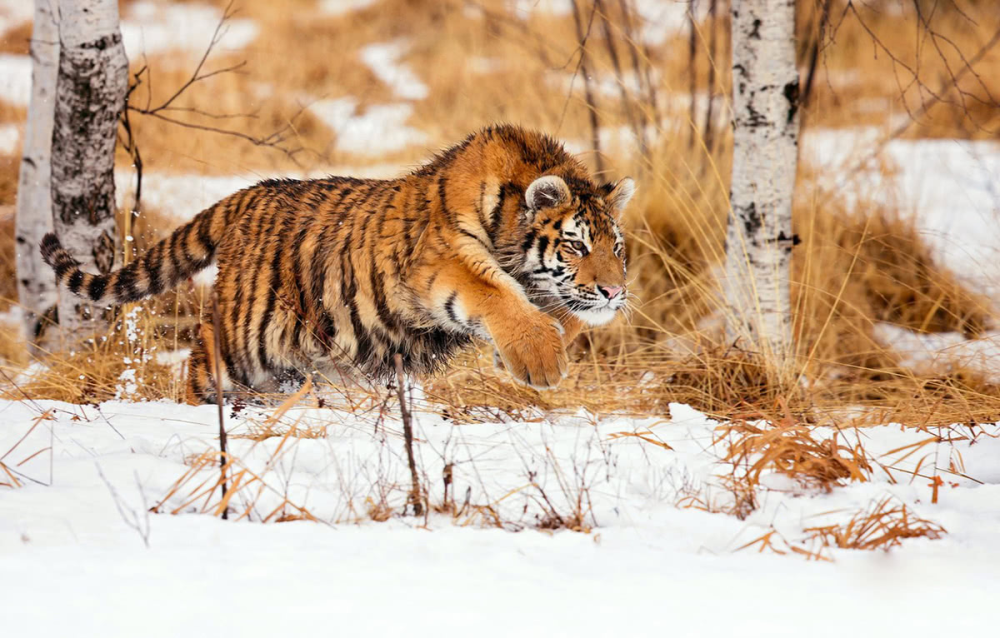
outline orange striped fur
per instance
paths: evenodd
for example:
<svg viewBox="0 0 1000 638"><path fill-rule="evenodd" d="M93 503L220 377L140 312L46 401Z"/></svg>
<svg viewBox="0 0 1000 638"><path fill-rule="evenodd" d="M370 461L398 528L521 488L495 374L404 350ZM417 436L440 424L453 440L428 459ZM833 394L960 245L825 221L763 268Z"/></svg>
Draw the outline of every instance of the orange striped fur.
<svg viewBox="0 0 1000 638"><path fill-rule="evenodd" d="M566 344L587 324L598 325L612 319L626 304L623 236L616 222L634 189L631 179L600 185L552 138L514 126L496 125L474 134L406 176L390 180L333 177L308 181L268 180L231 195L206 210L124 268L103 276L85 273L51 233L42 242L42 254L62 285L100 305L132 302L168 289L216 260L225 390L239 386L265 392L278 390L282 380L301 380L306 373L358 372L377 378L391 375L394 353L400 353L409 372L426 372L438 368L476 335L492 341L504 366L516 380L541 388L556 386L567 368ZM190 401L213 401L215 394L211 329L203 325L202 339L191 354L188 383Z"/></svg>

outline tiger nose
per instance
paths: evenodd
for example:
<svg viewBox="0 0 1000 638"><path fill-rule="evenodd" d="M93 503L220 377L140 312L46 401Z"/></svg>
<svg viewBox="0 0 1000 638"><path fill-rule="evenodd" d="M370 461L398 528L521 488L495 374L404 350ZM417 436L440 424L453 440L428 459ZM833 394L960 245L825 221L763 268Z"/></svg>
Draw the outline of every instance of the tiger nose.
<svg viewBox="0 0 1000 638"><path fill-rule="evenodd" d="M597 285L598 290L609 300L616 298L623 290L623 286L605 286Z"/></svg>

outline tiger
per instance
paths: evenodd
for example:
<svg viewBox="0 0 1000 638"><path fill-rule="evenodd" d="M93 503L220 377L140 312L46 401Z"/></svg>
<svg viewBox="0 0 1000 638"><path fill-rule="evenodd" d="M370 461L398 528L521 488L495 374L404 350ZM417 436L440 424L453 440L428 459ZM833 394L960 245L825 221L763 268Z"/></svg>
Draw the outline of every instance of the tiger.
<svg viewBox="0 0 1000 638"><path fill-rule="evenodd" d="M568 371L567 347L584 327L607 324L627 306L625 243L620 221L636 186L631 178L597 184L583 164L551 136L515 125L499 124L479 130L403 176L393 179L326 178L305 180L269 179L234 193L206 209L129 264L108 274L88 274L52 232L43 238L40 252L62 288L97 305L127 304L165 291L215 262L221 370L215 370L214 324L202 321L188 361L186 400L191 403L215 403L217 391L281 392L285 382L303 383L307 374L355 374L388 381L395 372L394 356L400 354L406 374L435 373L477 337L492 342L501 365L514 380L537 389L555 388Z"/></svg>

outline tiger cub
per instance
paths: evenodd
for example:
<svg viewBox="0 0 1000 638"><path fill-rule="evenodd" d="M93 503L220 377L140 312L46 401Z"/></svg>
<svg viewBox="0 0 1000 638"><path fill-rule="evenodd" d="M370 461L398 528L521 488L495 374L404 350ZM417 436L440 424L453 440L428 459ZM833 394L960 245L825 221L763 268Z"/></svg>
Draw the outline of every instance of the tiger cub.
<svg viewBox="0 0 1000 638"><path fill-rule="evenodd" d="M406 176L389 180L336 177L304 181L271 179L237 192L206 209L127 266L106 275L85 274L52 233L43 238L41 252L63 286L97 304L121 304L161 293L216 261L224 390L241 387L262 392L278 391L282 380L304 380L304 374L355 371L381 379L393 374L395 353L401 354L407 372L425 372L437 369L475 336L492 341L506 370L517 380L536 388L555 387L568 370L566 346L585 325L606 324L627 304L625 250L618 222L635 188L629 177L614 184L595 184L584 167L555 140L543 134L509 125L496 125L473 134ZM188 401L214 402L213 328L206 322L189 361Z"/></svg>

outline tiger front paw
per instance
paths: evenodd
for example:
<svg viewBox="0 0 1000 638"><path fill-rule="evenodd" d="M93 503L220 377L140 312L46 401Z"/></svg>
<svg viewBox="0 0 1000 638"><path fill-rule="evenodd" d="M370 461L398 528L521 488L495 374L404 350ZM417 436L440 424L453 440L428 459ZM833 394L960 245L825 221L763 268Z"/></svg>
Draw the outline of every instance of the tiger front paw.
<svg viewBox="0 0 1000 638"><path fill-rule="evenodd" d="M522 319L493 335L497 355L505 368L515 380L537 389L545 389L557 386L568 370L568 357L563 341L563 331L558 322L544 314L540 314L528 320Z"/></svg>

